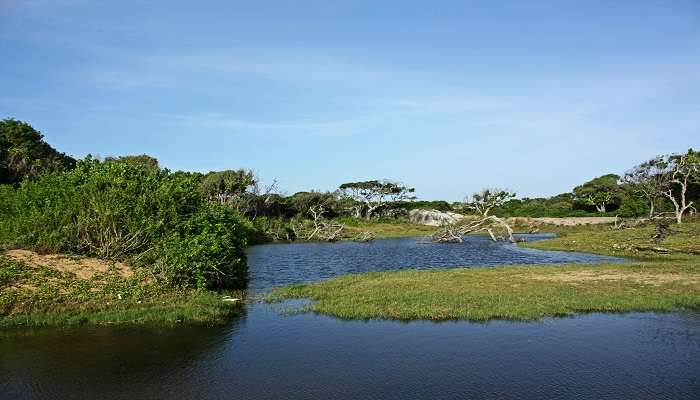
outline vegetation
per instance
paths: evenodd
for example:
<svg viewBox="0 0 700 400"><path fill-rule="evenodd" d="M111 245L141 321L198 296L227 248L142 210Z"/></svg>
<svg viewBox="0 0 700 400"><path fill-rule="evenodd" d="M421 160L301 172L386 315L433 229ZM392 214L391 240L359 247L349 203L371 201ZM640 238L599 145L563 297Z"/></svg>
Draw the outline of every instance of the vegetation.
<svg viewBox="0 0 700 400"><path fill-rule="evenodd" d="M371 240L380 236L431 236L437 228L409 223L409 210L424 208L471 214L451 237L482 231L513 240L511 227L502 216L532 216L611 215L656 217L671 210L679 224L695 211L694 205L700 197L700 155L697 151L661 156L639 165L622 177L610 174L592 180L567 193L547 199L515 199L514 194L503 190L484 190L468 201L451 204L444 201L416 201L414 188L387 179L344 183L334 192L304 191L289 196L279 193L275 182L263 188L253 172L245 169L192 173L162 169L156 158L143 154L107 158L103 161L90 157L77 161L51 147L35 129L25 122L8 119L0 121L0 250L25 249L37 254L63 254L73 257L98 257L102 263L123 263L133 271L128 277L106 267L86 279L79 271L66 271L0 255L0 326L23 324L57 324L82 322L167 321L216 321L232 309L222 303L218 289L244 289L247 282L245 248L248 244L274 240ZM683 235L683 229L665 228L654 234L672 242ZM567 247L566 239L572 231L550 245ZM590 228L588 245L593 251L592 239L597 237ZM608 231L601 233L601 244L610 239ZM495 272L468 272L490 277ZM678 243L664 251L678 252ZM630 245L630 251L639 251L639 245Z"/></svg>
<svg viewBox="0 0 700 400"><path fill-rule="evenodd" d="M574 188L573 192L576 199L592 206L599 212L604 213L612 204L619 205L620 199L620 188L618 182L620 178L617 174L609 174L601 176Z"/></svg>
<svg viewBox="0 0 700 400"><path fill-rule="evenodd" d="M36 262L31 266L26 262L16 260L0 255L0 327L31 326L62 326L89 323L93 324L110 323L166 323L215 324L222 323L237 309L221 300L221 296L215 292L181 288L175 289L161 285L151 279L146 270L137 270L134 275L124 276L114 267L81 280L72 272L59 270ZM73 262L80 262L81 258L73 257ZM78 272L85 273L84 268Z"/></svg>
<svg viewBox="0 0 700 400"><path fill-rule="evenodd" d="M340 217L335 220L345 225L344 238L350 240L356 240L361 237L364 233L369 233L375 238L402 237L427 237L432 235L435 231L437 227L411 223L404 219L388 218L379 218L368 221L363 219L357 219L350 217Z"/></svg>
<svg viewBox="0 0 700 400"><path fill-rule="evenodd" d="M247 274L244 250L248 224L229 208L206 201L198 191L199 175L155 170L140 164L103 162L89 158L78 162L76 168L63 174L49 173L34 181L24 181L19 188L3 187L0 191L0 243L9 248L22 248L35 249L41 252L87 255L116 260L126 260L133 264L145 267L157 279L170 285L204 288L244 288Z"/></svg>
<svg viewBox="0 0 700 400"><path fill-rule="evenodd" d="M515 197L515 194L507 190L496 188L489 188L473 194L471 199L465 199L464 208L472 211L476 216L475 220L465 219L454 224L446 224L432 236L433 241L438 242L462 242L463 235L484 231L488 233L492 240L496 241L500 238L511 242L515 242L512 227L505 221L501 218L490 214L491 210L504 204L507 200ZM498 238L494 232L494 230L500 232Z"/></svg>
<svg viewBox="0 0 700 400"><path fill-rule="evenodd" d="M700 153L691 149L686 154L674 155L669 155L662 158L656 163L662 170L659 175L661 178L661 194L667 198L673 205L677 223L681 225L684 214L689 210L696 210L693 206L694 202L690 200L692 186L700 184Z"/></svg>
<svg viewBox="0 0 700 400"><path fill-rule="evenodd" d="M0 184L16 184L25 179L35 179L45 172L61 172L72 168L76 162L72 158L55 150L43 140L43 135L26 123L12 119L5 119L0 122Z"/></svg>
<svg viewBox="0 0 700 400"><path fill-rule="evenodd" d="M340 189L343 196L355 203L353 206L353 216L359 218L363 216L367 219L371 218L380 211L384 209L390 208L397 203L402 201L415 199L413 195L416 190L398 183L386 180L381 181L373 180L371 181L351 182L340 185Z"/></svg>
<svg viewBox="0 0 700 400"><path fill-rule="evenodd" d="M419 319L440 320L463 319L478 321L497 319L529 320L545 317L591 312L670 311L684 308L700 310L700 257L692 254L699 247L700 223L685 224L670 236L658 242L652 239L653 225L622 230L598 227L575 227L569 234L557 239L529 244L534 247L596 252L610 254L635 256L636 261L618 264L542 266L522 266L487 268L428 270L410 270L352 275L305 285L298 285L275 289L268 297L269 301L297 298L311 299L309 311L350 319L393 319L406 320ZM665 255L652 249L658 245L675 249Z"/></svg>

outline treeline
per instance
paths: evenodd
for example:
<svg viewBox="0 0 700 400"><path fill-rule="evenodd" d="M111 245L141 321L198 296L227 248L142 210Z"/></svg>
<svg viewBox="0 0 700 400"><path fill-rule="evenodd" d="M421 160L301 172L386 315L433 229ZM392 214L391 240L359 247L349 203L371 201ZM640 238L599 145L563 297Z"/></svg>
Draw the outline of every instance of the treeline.
<svg viewBox="0 0 700 400"><path fill-rule="evenodd" d="M596 216L649 217L666 214L673 215L679 223L683 215L697 212L695 205L700 199L700 152L690 149L686 153L658 156L634 166L623 175L609 174L597 177L575 188L569 193L564 193L548 198L531 198L513 199L494 209L493 214L505 217L518 216L541 217Z"/></svg>
<svg viewBox="0 0 700 400"><path fill-rule="evenodd" d="M192 286L242 286L246 275L243 249L247 244L275 240L336 240L343 237L343 227L350 221L407 221L410 211L418 208L474 214L471 202L422 201L416 199L414 188L389 180L374 180L342 183L334 192L309 191L283 195L274 183L264 187L252 172L244 169L195 173L163 170L155 158L145 155L76 160L54 149L45 142L41 134L24 122L8 119L0 123L0 245L36 248L41 251L66 252L127 260L151 267L154 277L176 284ZM693 212L700 196L699 153L691 149L685 154L660 156L635 166L623 176L607 174L573 188L571 192L547 198L516 198L512 192L488 210L492 216L566 217L573 216L614 215L639 217L671 212L679 220L685 214Z"/></svg>

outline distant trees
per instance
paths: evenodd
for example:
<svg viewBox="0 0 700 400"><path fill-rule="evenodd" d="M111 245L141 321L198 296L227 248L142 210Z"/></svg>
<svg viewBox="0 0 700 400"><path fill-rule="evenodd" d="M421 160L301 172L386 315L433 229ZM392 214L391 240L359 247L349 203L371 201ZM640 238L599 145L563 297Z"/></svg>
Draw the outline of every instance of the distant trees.
<svg viewBox="0 0 700 400"><path fill-rule="evenodd" d="M664 157L658 156L634 167L626 173L621 180L624 187L628 188L631 194L645 199L649 205L649 218L653 217L655 213L657 200L661 197L666 181L664 169Z"/></svg>
<svg viewBox="0 0 700 400"><path fill-rule="evenodd" d="M158 162L157 158L144 154L139 155L131 155L115 157L107 157L104 162L118 162L130 164L135 165L141 165L156 171L160 170L159 162Z"/></svg>
<svg viewBox="0 0 700 400"><path fill-rule="evenodd" d="M600 213L606 212L608 206L612 203L619 202L620 188L618 182L620 178L617 174L608 174L593 179L581 185L574 188L573 193L577 199L593 206Z"/></svg>
<svg viewBox="0 0 700 400"><path fill-rule="evenodd" d="M241 198L246 191L256 185L257 181L252 171L243 169L237 170L228 170L215 172L211 172L205 175L200 184L200 189L204 195L213 200L217 201L221 204L232 203Z"/></svg>
<svg viewBox="0 0 700 400"><path fill-rule="evenodd" d="M661 182L661 194L671 201L674 207L674 211L677 223L681 224L684 213L693 207L694 202L688 199L688 193L690 185L700 183L700 152L689 149L687 153L683 154L673 154L660 158L657 162L658 167L661 171L659 175Z"/></svg>
<svg viewBox="0 0 700 400"><path fill-rule="evenodd" d="M25 179L36 179L45 172L62 172L74 168L75 160L69 156L56 150L43 140L43 135L25 122L9 119L0 120L0 184L13 184L18 183Z"/></svg>
<svg viewBox="0 0 700 400"><path fill-rule="evenodd" d="M354 217L359 218L363 216L368 220L377 212L401 201L412 200L416 198L413 195L415 189L393 181L385 180L370 180L372 181L350 182L342 184L339 188L343 196L352 200L358 203L351 206L351 211Z"/></svg>

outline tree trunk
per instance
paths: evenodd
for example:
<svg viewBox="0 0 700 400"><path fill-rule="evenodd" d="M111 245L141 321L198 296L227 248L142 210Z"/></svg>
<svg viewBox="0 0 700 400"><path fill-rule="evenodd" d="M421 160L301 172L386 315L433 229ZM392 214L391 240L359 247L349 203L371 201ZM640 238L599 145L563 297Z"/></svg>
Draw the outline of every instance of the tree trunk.
<svg viewBox="0 0 700 400"><path fill-rule="evenodd" d="M653 200L650 200L650 205L649 218L653 218L654 217L655 205Z"/></svg>
<svg viewBox="0 0 700 400"><path fill-rule="evenodd" d="M366 217L367 220L370 220L373 214L381 205L378 205L374 206L368 207Z"/></svg>
<svg viewBox="0 0 700 400"><path fill-rule="evenodd" d="M497 239L493 233L492 229L488 228L487 231L493 241L497 241Z"/></svg>

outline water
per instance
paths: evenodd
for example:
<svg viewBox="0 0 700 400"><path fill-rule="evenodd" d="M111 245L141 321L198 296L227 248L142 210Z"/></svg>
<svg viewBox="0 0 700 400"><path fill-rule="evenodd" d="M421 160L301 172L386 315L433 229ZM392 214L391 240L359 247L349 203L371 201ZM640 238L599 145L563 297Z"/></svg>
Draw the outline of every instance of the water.
<svg viewBox="0 0 700 400"><path fill-rule="evenodd" d="M283 315L284 305L251 304L224 328L177 327L172 329L148 327L81 328L68 330L0 333L0 399L170 399L271 399L282 398L319 399L383 399L468 398L531 399L544 398L579 399L700 399L700 315L696 313L671 313L594 314L525 323L500 321L486 323L448 322L343 321L315 314ZM349 272L417 266L444 267L471 264L550 262L597 261L597 256L527 250L474 238L462 245L423 245L409 239L394 239L367 244L353 243L272 245L250 248L251 285L263 292L272 285L312 280Z"/></svg>
<svg viewBox="0 0 700 400"><path fill-rule="evenodd" d="M252 290L264 291L272 287L319 280L345 274L413 268L420 269L461 267L468 266L491 266L509 264L571 263L620 262L620 258L590 254L529 249L501 242L495 242L486 237L468 236L463 244L426 242L413 238L399 238L379 240L367 243L355 242L272 244L251 247L248 252L251 278L250 286ZM528 241L541 240L552 236L544 234L526 235Z"/></svg>

